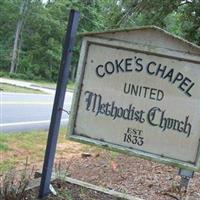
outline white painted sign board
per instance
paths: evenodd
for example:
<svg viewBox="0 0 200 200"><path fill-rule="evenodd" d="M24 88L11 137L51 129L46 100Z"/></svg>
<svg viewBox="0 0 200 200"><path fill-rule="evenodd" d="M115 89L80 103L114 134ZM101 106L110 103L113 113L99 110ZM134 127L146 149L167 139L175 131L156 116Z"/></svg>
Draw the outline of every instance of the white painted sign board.
<svg viewBox="0 0 200 200"><path fill-rule="evenodd" d="M70 138L77 140L101 145L116 149L131 154L184 168L196 171L200 171L200 57L200 48L186 41L177 38L155 27L144 28L108 33L89 34L84 36L79 64L77 83L72 109L72 114L69 125L69 132Z"/></svg>

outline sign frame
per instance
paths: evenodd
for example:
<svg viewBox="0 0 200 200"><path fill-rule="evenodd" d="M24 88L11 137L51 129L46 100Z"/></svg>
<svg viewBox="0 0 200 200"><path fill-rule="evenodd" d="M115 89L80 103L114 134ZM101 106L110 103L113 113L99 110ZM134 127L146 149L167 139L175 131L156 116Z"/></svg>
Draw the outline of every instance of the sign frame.
<svg viewBox="0 0 200 200"><path fill-rule="evenodd" d="M107 38L95 37L91 37L87 36L83 38L81 52L79 60L77 75L74 95L73 98L71 110L71 114L68 126L67 137L71 140L86 144L95 145L111 150L130 155L154 161L165 164L171 165L176 167L185 169L191 171L200 171L200 141L199 139L197 150L196 158L195 163L190 163L183 161L178 160L171 158L164 157L160 155L147 152L114 144L107 142L101 141L94 138L89 138L83 135L76 135L74 131L78 109L78 108L85 71L86 64L88 52L90 44L94 44L101 45L118 49L134 51L151 55L168 58L200 64L200 59L199 55L192 54L184 52L178 52L174 54L173 50L161 48L153 49L152 50L143 45L135 43L127 43L123 41L106 39Z"/></svg>

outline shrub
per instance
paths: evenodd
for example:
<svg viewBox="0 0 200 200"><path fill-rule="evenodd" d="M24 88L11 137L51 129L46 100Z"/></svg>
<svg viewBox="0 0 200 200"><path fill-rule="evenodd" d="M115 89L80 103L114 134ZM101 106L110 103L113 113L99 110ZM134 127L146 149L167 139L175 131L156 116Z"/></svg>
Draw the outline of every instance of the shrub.
<svg viewBox="0 0 200 200"><path fill-rule="evenodd" d="M0 199L5 200L20 200L25 199L26 191L26 189L30 182L33 175L34 168L31 172L30 172L27 167L20 172L19 172L14 169L9 172L5 173L1 178L0 198Z"/></svg>
<svg viewBox="0 0 200 200"><path fill-rule="evenodd" d="M4 71L0 71L0 77L9 77L9 73Z"/></svg>
<svg viewBox="0 0 200 200"><path fill-rule="evenodd" d="M28 80L29 78L26 74L18 73L12 73L8 75L10 76L8 77L15 79L21 79Z"/></svg>

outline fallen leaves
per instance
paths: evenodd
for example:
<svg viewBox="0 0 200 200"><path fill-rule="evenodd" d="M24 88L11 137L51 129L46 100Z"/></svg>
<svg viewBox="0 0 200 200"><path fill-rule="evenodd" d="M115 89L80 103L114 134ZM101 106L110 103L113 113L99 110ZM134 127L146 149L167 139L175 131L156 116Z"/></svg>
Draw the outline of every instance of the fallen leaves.
<svg viewBox="0 0 200 200"><path fill-rule="evenodd" d="M111 166L113 171L117 171L117 164L113 159L111 162Z"/></svg>

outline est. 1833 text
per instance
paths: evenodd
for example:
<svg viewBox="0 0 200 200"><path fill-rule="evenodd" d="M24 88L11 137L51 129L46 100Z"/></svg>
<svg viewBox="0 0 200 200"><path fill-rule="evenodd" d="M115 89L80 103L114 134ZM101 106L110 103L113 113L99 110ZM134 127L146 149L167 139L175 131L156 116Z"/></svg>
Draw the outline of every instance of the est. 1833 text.
<svg viewBox="0 0 200 200"><path fill-rule="evenodd" d="M123 141L127 143L131 143L135 145L142 146L144 143L144 137L142 137L142 135L143 131L141 130L140 130L133 128L127 128L126 134L125 132L124 135L124 139Z"/></svg>

